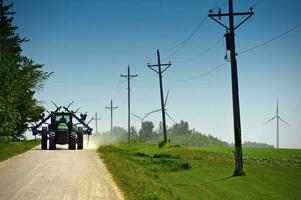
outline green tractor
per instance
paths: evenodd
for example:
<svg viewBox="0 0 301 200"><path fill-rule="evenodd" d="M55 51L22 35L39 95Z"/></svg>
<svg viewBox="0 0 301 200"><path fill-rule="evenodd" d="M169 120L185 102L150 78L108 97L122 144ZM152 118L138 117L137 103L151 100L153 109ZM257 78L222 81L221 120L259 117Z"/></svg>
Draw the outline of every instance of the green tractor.
<svg viewBox="0 0 301 200"><path fill-rule="evenodd" d="M89 125L93 118L87 123L85 121L88 114L81 114L79 118L76 113L79 109L75 111L69 110L70 105L74 102L71 102L67 107L57 106L53 101L52 103L56 106L56 110L51 112L47 112L50 114L47 117L41 116L41 122L32 128L33 135L41 135L41 149L45 150L47 149L52 150L56 150L56 144L64 145L68 143L68 149L72 150L76 149L83 149L83 135L91 135L93 129ZM49 126L42 126L43 124L47 124ZM65 111L60 111L62 107ZM50 123L46 122L50 120ZM75 120L78 123L74 123ZM41 127L41 130L37 129Z"/></svg>

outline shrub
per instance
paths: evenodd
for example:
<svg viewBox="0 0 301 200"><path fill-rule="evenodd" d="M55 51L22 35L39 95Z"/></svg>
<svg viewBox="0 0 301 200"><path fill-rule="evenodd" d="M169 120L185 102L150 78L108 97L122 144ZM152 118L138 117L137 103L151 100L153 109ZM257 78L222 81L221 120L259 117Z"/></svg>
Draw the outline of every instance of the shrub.
<svg viewBox="0 0 301 200"><path fill-rule="evenodd" d="M152 157L150 155L146 154L143 152L138 152L137 151L136 156L143 157Z"/></svg>
<svg viewBox="0 0 301 200"><path fill-rule="evenodd" d="M160 141L159 144L159 148L163 147L167 144L163 141Z"/></svg>
<svg viewBox="0 0 301 200"><path fill-rule="evenodd" d="M182 169L190 169L191 167L190 163L187 161L186 161L182 163Z"/></svg>
<svg viewBox="0 0 301 200"><path fill-rule="evenodd" d="M154 153L153 158L171 158L171 155L169 154L155 154Z"/></svg>

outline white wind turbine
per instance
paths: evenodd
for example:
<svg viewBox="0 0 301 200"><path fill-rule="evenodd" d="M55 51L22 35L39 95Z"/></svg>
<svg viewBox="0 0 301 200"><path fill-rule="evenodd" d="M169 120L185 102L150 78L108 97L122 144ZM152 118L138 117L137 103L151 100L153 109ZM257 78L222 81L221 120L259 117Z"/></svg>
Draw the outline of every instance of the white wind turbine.
<svg viewBox="0 0 301 200"><path fill-rule="evenodd" d="M165 100L164 106L165 110L165 112L168 117L173 123L174 125L176 123L172 117L171 117L167 111L166 105L167 103L169 93L169 89ZM160 108L160 110L161 110L161 109Z"/></svg>
<svg viewBox="0 0 301 200"><path fill-rule="evenodd" d="M276 131L277 135L277 143L276 147L279 148L279 120L288 125L290 124L288 123L281 118L279 114L278 103L278 97L277 99L276 114L276 116L275 116L269 120L264 123L263 125L264 125L275 119L277 120L277 133Z"/></svg>
<svg viewBox="0 0 301 200"><path fill-rule="evenodd" d="M171 117L167 111L166 107L169 94L169 90L168 90L164 103L165 113L167 116L173 123L174 125L176 123L172 117ZM150 112L153 113L161 111L161 109L157 109L157 110Z"/></svg>
<svg viewBox="0 0 301 200"><path fill-rule="evenodd" d="M133 113L131 113L132 115L141 120L141 129L142 127L142 126L144 119L150 115L151 114L159 111L162 109L153 111L150 112L145 114L143 117L135 114Z"/></svg>
<svg viewBox="0 0 301 200"><path fill-rule="evenodd" d="M158 110L155 110L145 114L143 117L133 113L130 113L137 118L140 119L141 123L141 129L142 127L143 121L144 121L146 117L147 117L151 114L161 111L161 109L156 109ZM172 117L168 114L166 110L167 110L166 107L167 102L169 94L169 90L168 90L164 103L165 113L169 119L173 122L174 125L175 123L175 122Z"/></svg>

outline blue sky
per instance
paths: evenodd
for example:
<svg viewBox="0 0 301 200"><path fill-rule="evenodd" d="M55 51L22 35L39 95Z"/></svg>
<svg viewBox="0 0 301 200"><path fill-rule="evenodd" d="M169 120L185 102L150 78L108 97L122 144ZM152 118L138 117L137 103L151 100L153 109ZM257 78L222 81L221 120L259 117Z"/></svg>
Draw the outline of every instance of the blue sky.
<svg viewBox="0 0 301 200"><path fill-rule="evenodd" d="M14 3L14 9L17 13L15 19L21 35L31 40L23 46L23 53L37 62L45 64L45 70L54 72L55 76L46 82L45 88L37 94L37 98L45 102L47 108L52 109L51 100L66 105L72 100L92 116L96 111L101 115L100 128L102 132L110 129L110 113L105 108L113 97L114 105L119 107L114 113L114 125L127 127L127 85L119 75L126 73L127 64L131 66L132 73L138 74L138 77L132 80L132 112L141 115L160 107L158 79L157 75L146 67L148 62L155 64L156 60L155 54L157 48L161 49L161 55L164 62L171 61L172 65L164 74L164 85L165 95L169 88L170 92L167 108L170 115L177 121L182 119L188 121L191 127L206 134L210 134L229 142L233 140L230 62L205 77L190 81L178 81L204 74L224 62L224 43L222 39L225 31L220 25L207 18L202 26L185 46L174 55L170 56L175 50L166 50L186 39L206 16L211 8L220 5L223 11L227 11L227 0L179 0L151 1L131 0L127 1L117 0L106 1L92 0L82 1L78 0L50 1L30 0L22 1L5 1ZM277 97L279 97L280 115L292 126L280 125L280 147L288 147L301 148L301 78L301 27L268 44L247 53L237 56L238 61L242 133L242 141L251 141L264 142L275 145L276 139L276 121L262 127L262 123L275 115ZM255 4L254 9L255 15L236 31L237 53L263 42L301 23L301 2L297 0L242 0L234 1L235 11L248 11L249 7ZM220 39L219 43L206 54L188 62L180 62L201 53ZM157 126L162 116L158 112L148 118ZM140 128L140 121L132 117L132 125ZM170 120L167 125L173 125Z"/></svg>

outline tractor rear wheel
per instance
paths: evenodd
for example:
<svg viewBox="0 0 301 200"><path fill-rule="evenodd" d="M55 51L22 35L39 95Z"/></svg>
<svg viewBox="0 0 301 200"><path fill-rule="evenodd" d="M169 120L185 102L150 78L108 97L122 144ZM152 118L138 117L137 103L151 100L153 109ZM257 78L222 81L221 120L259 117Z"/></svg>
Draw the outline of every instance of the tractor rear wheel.
<svg viewBox="0 0 301 200"><path fill-rule="evenodd" d="M82 131L78 131L77 134L77 149L83 149L83 132Z"/></svg>
<svg viewBox="0 0 301 200"><path fill-rule="evenodd" d="M41 147L42 150L47 150L47 132L42 132Z"/></svg>
<svg viewBox="0 0 301 200"><path fill-rule="evenodd" d="M56 148L55 133L54 132L50 132L49 135L49 150L55 150Z"/></svg>
<svg viewBox="0 0 301 200"><path fill-rule="evenodd" d="M76 149L76 133L75 132L71 132L69 136L69 142L68 147L71 151L72 150Z"/></svg>

